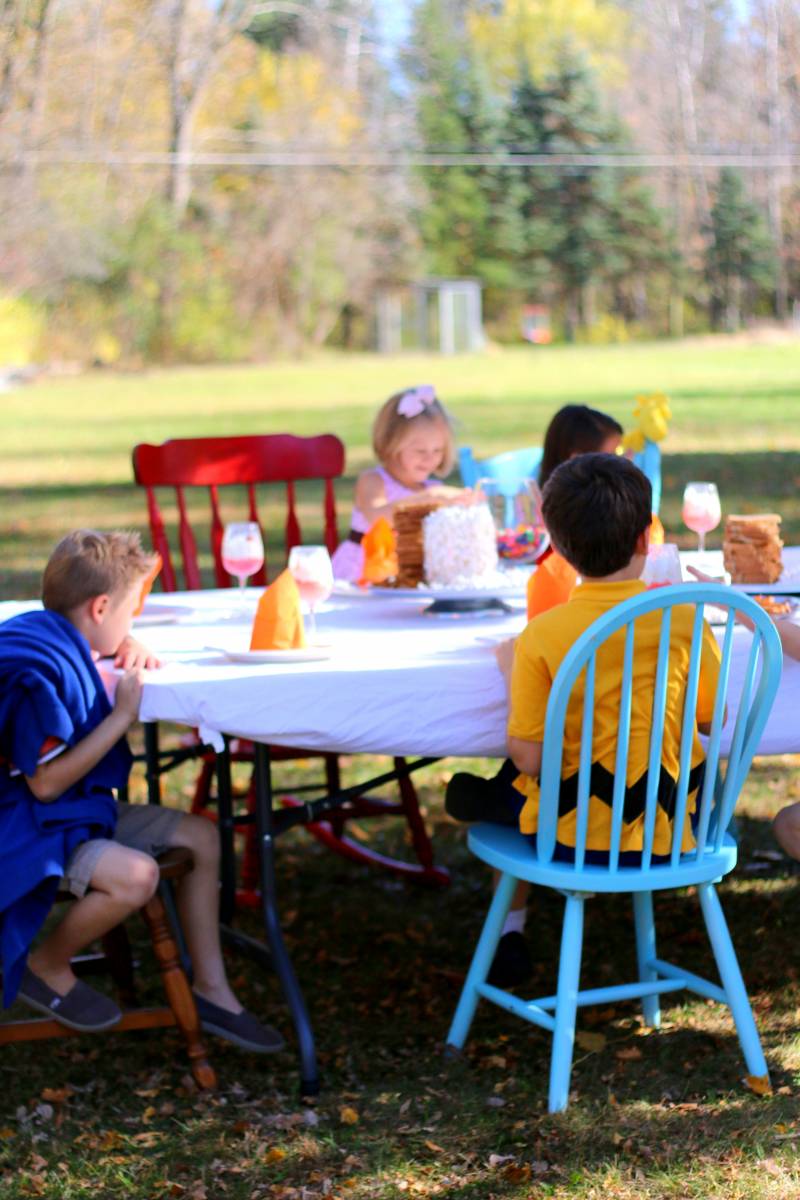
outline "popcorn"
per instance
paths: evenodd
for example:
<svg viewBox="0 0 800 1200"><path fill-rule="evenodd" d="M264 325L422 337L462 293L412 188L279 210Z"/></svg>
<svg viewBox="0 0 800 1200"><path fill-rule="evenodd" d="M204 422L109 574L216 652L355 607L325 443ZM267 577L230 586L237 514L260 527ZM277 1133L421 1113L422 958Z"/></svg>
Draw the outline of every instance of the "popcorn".
<svg viewBox="0 0 800 1200"><path fill-rule="evenodd" d="M423 521L424 559L425 578L431 587L470 588L492 587L503 583L505 577L499 572L495 525L487 504L453 505L441 508L425 517Z"/></svg>

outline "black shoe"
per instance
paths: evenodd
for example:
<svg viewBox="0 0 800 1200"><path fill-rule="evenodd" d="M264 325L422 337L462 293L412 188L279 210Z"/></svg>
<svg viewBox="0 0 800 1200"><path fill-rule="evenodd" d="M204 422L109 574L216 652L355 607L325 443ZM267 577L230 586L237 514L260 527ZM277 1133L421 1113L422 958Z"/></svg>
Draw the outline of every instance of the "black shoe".
<svg viewBox="0 0 800 1200"><path fill-rule="evenodd" d="M445 810L454 819L465 822L487 821L513 827L518 826L518 818L510 808L504 797L504 790L507 786L502 773L489 779L468 773L461 772L454 774L446 786L445 797Z"/></svg>
<svg viewBox="0 0 800 1200"><path fill-rule="evenodd" d="M235 1014L213 1003L197 993L193 993L201 1026L204 1031L215 1035L241 1048L258 1053L271 1053L281 1050L285 1043L280 1034L270 1026L261 1024L253 1015L245 1010Z"/></svg>
<svg viewBox="0 0 800 1200"><path fill-rule="evenodd" d="M524 982L531 976L533 969L532 957L526 940L521 932L511 931L501 936L486 981L493 986L500 988L514 987Z"/></svg>
<svg viewBox="0 0 800 1200"><path fill-rule="evenodd" d="M446 786L445 797L445 808L447 813L456 820L467 822L491 820L498 807L498 799L493 780L468 773L463 772L454 774Z"/></svg>

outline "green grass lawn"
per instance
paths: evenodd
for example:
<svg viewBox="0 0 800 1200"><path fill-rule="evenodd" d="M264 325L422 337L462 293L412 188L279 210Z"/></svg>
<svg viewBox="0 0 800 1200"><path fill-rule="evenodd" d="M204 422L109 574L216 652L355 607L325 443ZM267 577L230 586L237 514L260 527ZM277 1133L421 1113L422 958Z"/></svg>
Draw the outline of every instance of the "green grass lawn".
<svg viewBox="0 0 800 1200"><path fill-rule="evenodd" d="M181 1045L169 1030L5 1047L0 1063L0 1200L28 1197L224 1200L402 1200L409 1197L446 1197L450 1200L641 1200L788 1200L800 1194L800 959L797 952L798 867L775 856L769 818L800 795L796 759L759 761L741 804L741 866L720 888L770 1063L775 1093L757 1098L742 1085L744 1069L729 1016L719 1005L678 995L666 998L662 1031L645 1033L635 1004L581 1012L571 1108L558 1118L545 1114L548 1037L493 1009L480 1008L464 1058L446 1065L440 1050L489 895L486 872L465 850L463 831L444 816L440 797L453 762L431 766L422 777L422 799L439 858L454 874L448 891L428 892L330 856L300 830L286 836L280 847L278 887L286 934L317 1033L325 1088L315 1107L299 1105L294 1047L276 982L243 960L231 961L232 973L246 1001L290 1036L288 1050L267 1061L213 1044L221 1090L204 1098L191 1086ZM163 371L120 377L104 374L47 382L2 397L1 595L34 595L49 546L76 524L143 526L143 500L130 483L130 447L137 441L195 434L331 430L345 439L351 474L367 464L371 414L387 393L406 383L433 381L459 421L460 437L480 454L537 442L553 409L568 401L589 402L627 421L636 392L660 389L671 395L675 417L665 449L663 518L669 532L689 539L679 520L680 490L691 477L717 479L725 510L774 508L784 515L789 541L800 542L800 347L718 343L507 351L466 359L336 357L258 368ZM625 903L598 899L588 905L585 985L602 984L633 968L632 921ZM659 903L660 952L700 971L712 971L692 890ZM528 924L538 961L531 993L550 990L559 930L559 899L536 896ZM392 822L364 824L357 834L385 852L406 852L404 831ZM166 801L185 807L192 776L187 770L170 778ZM154 988L147 943L138 941L146 990ZM362 760L346 764L349 779L375 765ZM342 526L349 498L342 486Z"/></svg>
<svg viewBox="0 0 800 1200"><path fill-rule="evenodd" d="M607 411L629 425L636 393L662 389L672 398L673 426L665 445L663 518L669 534L689 544L691 537L680 523L680 499L684 483L693 478L717 480L725 511L775 509L783 514L788 541L800 542L800 345L749 345L722 339L708 342L662 343L629 346L498 350L479 356L448 359L425 357L332 356L259 368L191 368L120 376L103 373L44 382L3 396L0 492L0 596L34 595L49 546L64 532L78 525L144 525L144 501L131 482L130 452L135 443L183 436L264 432L337 433L347 445L349 478L339 486L341 527L345 527L353 474L370 464L369 433L374 410L393 389L422 380L432 381L457 420L459 441L472 445L479 456L540 441L550 416L562 403L584 402ZM272 507L272 545L280 542L278 508ZM312 530L319 521L309 492L306 505Z"/></svg>

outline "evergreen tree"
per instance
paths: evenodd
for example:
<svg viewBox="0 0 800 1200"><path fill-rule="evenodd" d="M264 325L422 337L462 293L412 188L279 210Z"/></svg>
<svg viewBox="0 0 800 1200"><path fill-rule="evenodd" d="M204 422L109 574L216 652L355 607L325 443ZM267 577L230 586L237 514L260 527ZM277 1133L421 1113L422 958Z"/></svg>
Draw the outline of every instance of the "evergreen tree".
<svg viewBox="0 0 800 1200"><path fill-rule="evenodd" d="M706 254L706 275L710 288L710 314L714 327L723 326L731 331L739 328L745 307L752 307L753 294L771 287L774 270L774 249L765 221L756 205L747 199L740 174L732 168L723 168L720 172L716 196L711 211L711 235Z"/></svg>
<svg viewBox="0 0 800 1200"><path fill-rule="evenodd" d="M649 193L634 172L600 166L520 167L508 184L518 198L518 214L524 246L520 264L533 288L548 278L563 309L567 337L593 321L597 288L607 285L611 300L624 316L632 315L631 287L651 267L664 261L666 243L660 217ZM601 106L592 73L581 58L565 49L557 71L539 86L526 71L513 94L507 121L508 149L518 153L593 155L605 150L624 150L628 144L623 128Z"/></svg>
<svg viewBox="0 0 800 1200"><path fill-rule="evenodd" d="M414 32L406 69L415 86L417 119L423 150L431 154L490 151L497 146L498 128L491 97L473 57L464 24L463 5L456 0L422 0L415 12ZM494 258L490 237L491 169L471 165L424 168L421 174L427 192L419 220L427 267L434 274L491 276Z"/></svg>

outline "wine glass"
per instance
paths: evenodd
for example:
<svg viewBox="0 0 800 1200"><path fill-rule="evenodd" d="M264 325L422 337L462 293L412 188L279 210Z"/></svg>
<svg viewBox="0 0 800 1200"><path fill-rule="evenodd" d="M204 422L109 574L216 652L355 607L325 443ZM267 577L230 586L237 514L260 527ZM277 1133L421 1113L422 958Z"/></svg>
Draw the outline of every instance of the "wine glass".
<svg viewBox="0 0 800 1200"><path fill-rule="evenodd" d="M262 567L264 560L264 548L260 529L256 521L226 524L223 537L221 551L224 569L232 576L237 578L241 595L243 595L247 579Z"/></svg>
<svg viewBox="0 0 800 1200"><path fill-rule="evenodd" d="M326 547L319 545L294 546L290 551L288 562L288 568L296 583L302 600L306 603L309 613L310 640L313 644L316 638L316 622L315 609L318 604L325 601L331 594L334 582L331 559Z"/></svg>
<svg viewBox="0 0 800 1200"><path fill-rule="evenodd" d="M705 550L705 534L717 527L721 519L720 501L716 484L709 482L689 482L684 490L683 499L682 518L687 527L698 535L698 548L701 553Z"/></svg>

